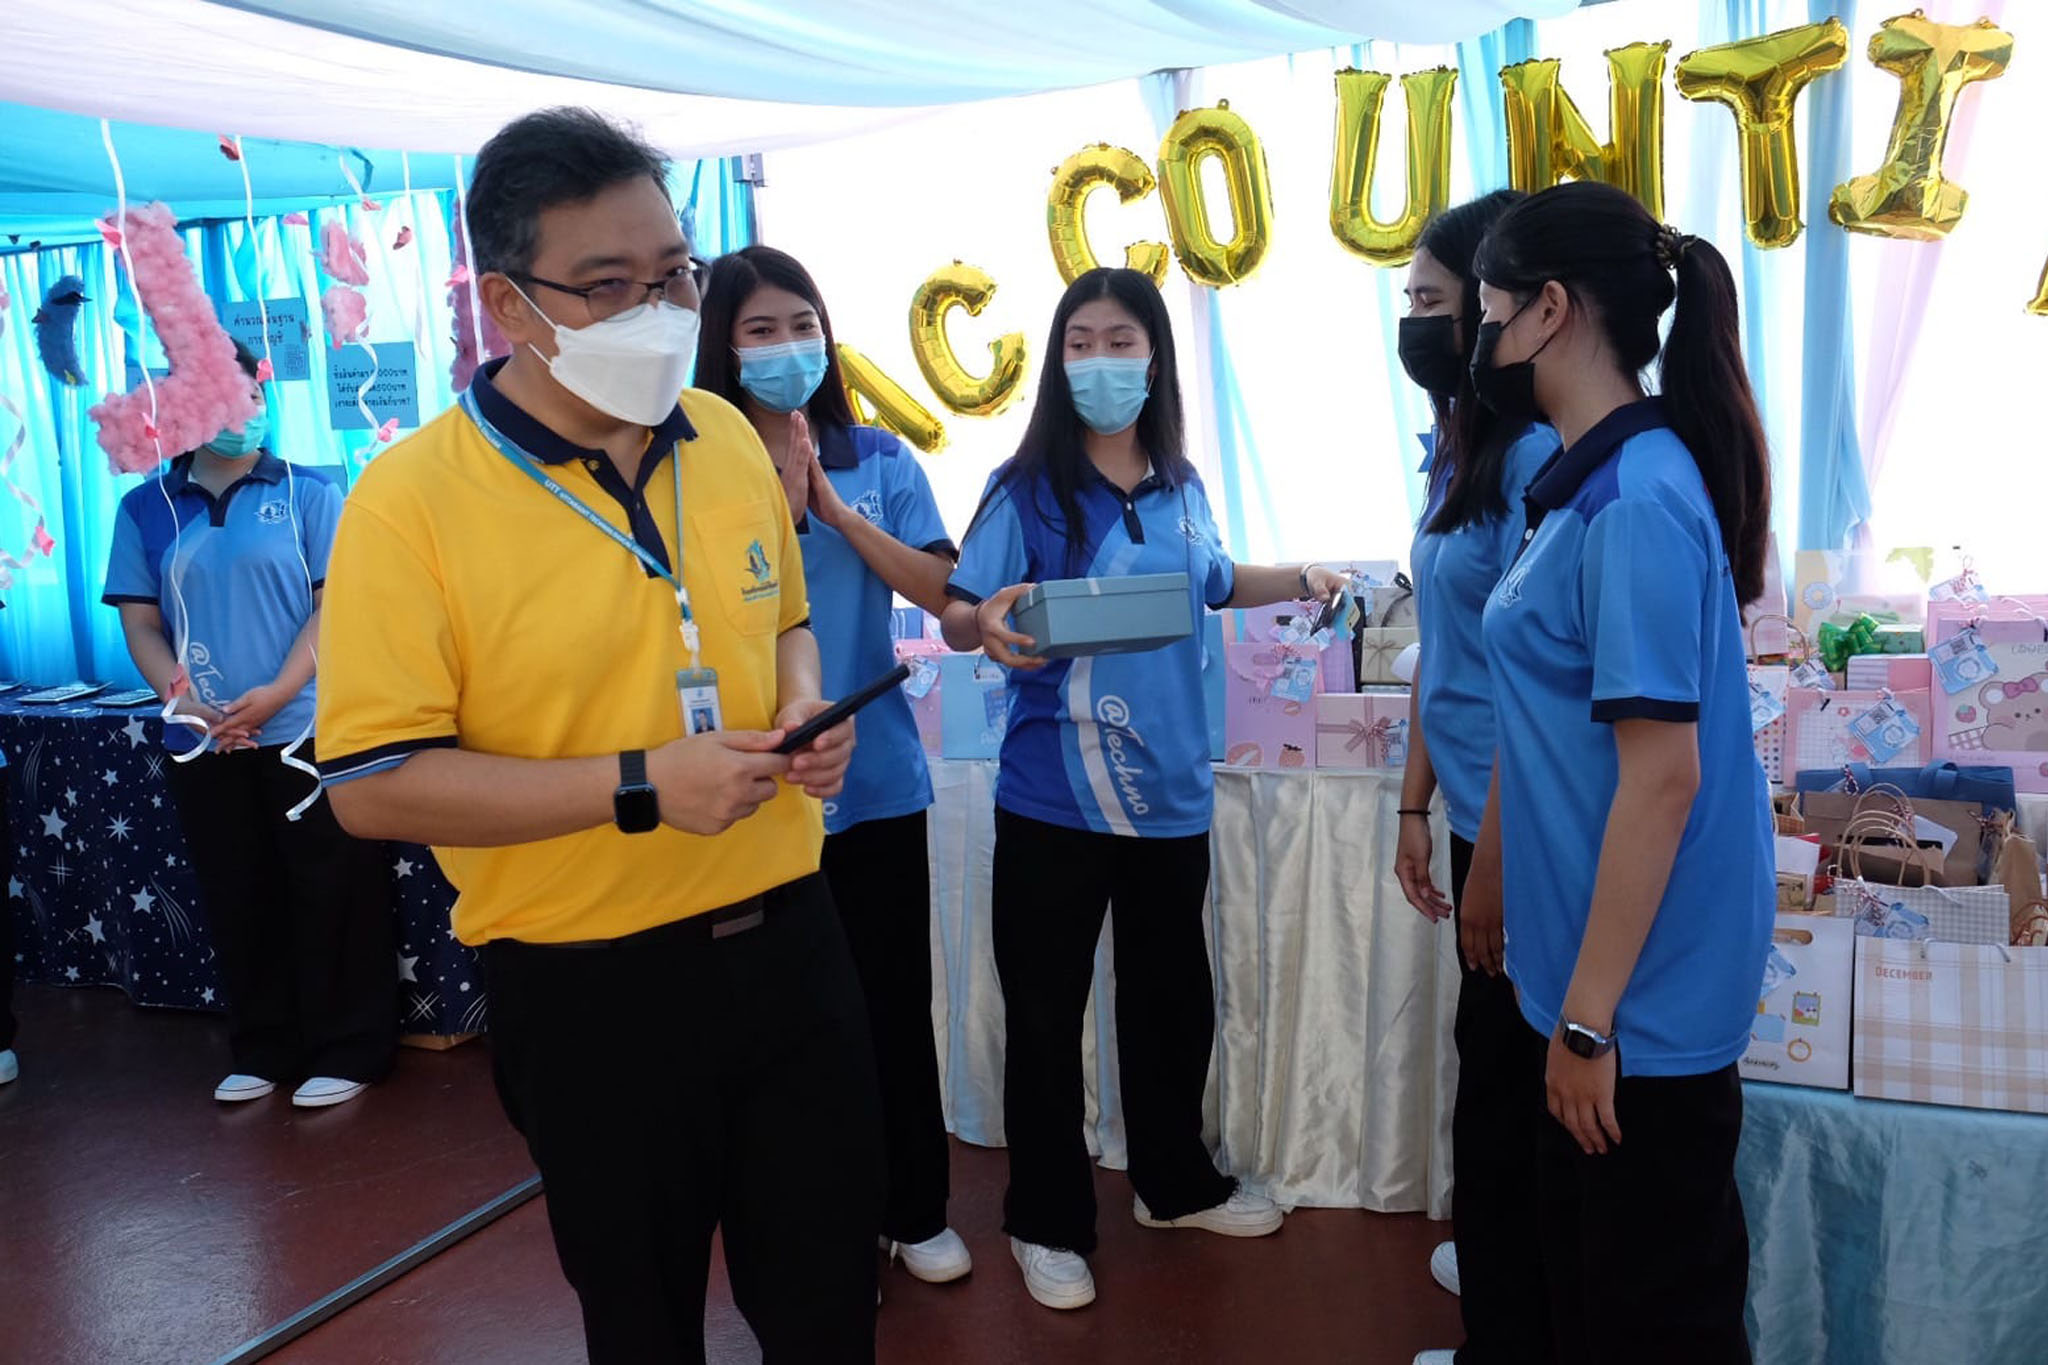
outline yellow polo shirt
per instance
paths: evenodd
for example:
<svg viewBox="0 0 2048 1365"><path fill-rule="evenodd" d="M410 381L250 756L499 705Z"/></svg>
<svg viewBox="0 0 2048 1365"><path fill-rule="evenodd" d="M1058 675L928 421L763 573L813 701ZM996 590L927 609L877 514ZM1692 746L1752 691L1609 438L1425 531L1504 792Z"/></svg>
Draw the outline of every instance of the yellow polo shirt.
<svg viewBox="0 0 2048 1365"><path fill-rule="evenodd" d="M346 502L331 558L322 613L318 726L322 773L331 784L383 771L432 746L546 760L654 748L683 734L675 674L688 666L673 588L503 457L459 405L370 463ZM676 542L673 477L681 461L685 581L702 635L703 665L717 670L726 729L770 729L777 695L777 637L809 617L799 548L780 481L755 432L738 411L714 395L690 390L654 438L677 453L652 460L634 491L598 455L565 442L509 402L480 372L475 389L484 415L589 507L667 559ZM619 937L733 903L817 871L823 834L820 805L786 786L752 817L709 839L668 829L628 836L610 825L540 842L493 849L434 849L458 895L454 932L471 946L499 937L549 943Z"/></svg>

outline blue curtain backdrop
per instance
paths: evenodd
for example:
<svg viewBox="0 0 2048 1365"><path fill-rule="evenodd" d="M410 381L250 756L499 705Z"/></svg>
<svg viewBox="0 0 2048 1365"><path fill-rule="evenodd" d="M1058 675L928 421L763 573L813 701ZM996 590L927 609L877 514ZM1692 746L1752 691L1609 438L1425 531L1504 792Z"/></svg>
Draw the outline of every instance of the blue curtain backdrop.
<svg viewBox="0 0 2048 1365"><path fill-rule="evenodd" d="M23 412L26 436L10 477L40 505L57 545L53 556L35 558L0 597L0 678L47 684L85 678L139 686L115 612L98 604L118 501L143 479L112 472L87 411L108 393L140 385L142 362L160 373L165 360L122 277L117 253L96 242L0 254L0 279L12 301L0 339L0 387ZM367 431L335 428L333 410L353 407L353 395L331 393L319 297L333 282L319 262L320 233L326 222L339 222L361 239L368 261L369 340L385 366L412 352L420 421L426 421L452 403L453 323L447 300L456 196L449 188L376 194L374 210L352 199L311 209L304 224L289 223L260 203L253 232L243 219L196 223L184 228L187 251L216 307L259 298L300 300L308 316L308 379L270 383L267 394L275 449L287 459L349 481L381 447ZM715 255L755 240L751 188L740 181L740 163L735 159L679 165L671 187L700 254ZM89 302L78 311L77 344L84 384L73 389L52 378L39 360L31 320L51 284L67 274L82 277ZM15 497L0 495L0 546L20 556L33 530L34 514ZM19 224L0 193L0 243ZM0 409L0 452L13 440L16 421Z"/></svg>

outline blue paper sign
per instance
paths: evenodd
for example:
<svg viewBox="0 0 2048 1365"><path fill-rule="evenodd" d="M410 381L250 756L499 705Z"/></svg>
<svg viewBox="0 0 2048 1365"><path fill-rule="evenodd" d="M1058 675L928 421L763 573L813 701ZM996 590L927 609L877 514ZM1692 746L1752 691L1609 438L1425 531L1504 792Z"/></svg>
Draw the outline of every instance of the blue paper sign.
<svg viewBox="0 0 2048 1365"><path fill-rule="evenodd" d="M400 428L414 428L420 425L415 350L411 342L375 342L375 362L368 347L354 344L331 349L328 353L330 424L336 430L371 430L396 417ZM374 374L374 381L364 399L374 420L366 420L358 404L358 391Z"/></svg>
<svg viewBox="0 0 2048 1365"><path fill-rule="evenodd" d="M221 304L221 322L227 333L260 359L266 356L264 328L268 324L268 358L272 361L273 381L304 381L310 379L310 325L305 300L288 297L258 301L252 300Z"/></svg>

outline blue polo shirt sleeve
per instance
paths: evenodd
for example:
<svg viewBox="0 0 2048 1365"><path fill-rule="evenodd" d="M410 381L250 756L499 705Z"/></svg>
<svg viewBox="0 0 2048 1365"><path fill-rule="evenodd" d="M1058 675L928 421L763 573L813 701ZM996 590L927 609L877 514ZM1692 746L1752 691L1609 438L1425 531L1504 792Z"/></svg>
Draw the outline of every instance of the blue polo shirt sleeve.
<svg viewBox="0 0 2048 1365"><path fill-rule="evenodd" d="M160 566L149 551L131 499L125 497L116 514L108 567L101 600L108 605L127 603L158 604L161 598Z"/></svg>
<svg viewBox="0 0 2048 1365"><path fill-rule="evenodd" d="M1196 567L1202 574L1204 603L1213 610L1221 610L1234 594L1235 566L1217 526L1203 486L1198 479L1189 485L1189 513L1206 554L1206 565L1198 559Z"/></svg>
<svg viewBox="0 0 2048 1365"><path fill-rule="evenodd" d="M1589 654L1593 668L1592 717L1598 723L1641 718L1683 723L1698 721L1702 691L1702 610L1712 570L1704 544L1661 502L1648 498L1620 498L1595 513L1587 529L1581 561L1580 595Z"/></svg>
<svg viewBox="0 0 2048 1365"><path fill-rule="evenodd" d="M956 548L947 530L922 466L906 445L898 441L898 447L883 463L881 470L882 490L889 523L896 538L907 546L931 552L956 555Z"/></svg>
<svg viewBox="0 0 2048 1365"><path fill-rule="evenodd" d="M301 474L299 494L302 545L313 586L316 590L324 586L330 557L343 505L343 496L339 488L325 479Z"/></svg>
<svg viewBox="0 0 2048 1365"><path fill-rule="evenodd" d="M1028 580L1028 555L1024 527L1010 487L999 471L991 480L982 505L968 531L947 590L950 596L976 605L1005 588Z"/></svg>

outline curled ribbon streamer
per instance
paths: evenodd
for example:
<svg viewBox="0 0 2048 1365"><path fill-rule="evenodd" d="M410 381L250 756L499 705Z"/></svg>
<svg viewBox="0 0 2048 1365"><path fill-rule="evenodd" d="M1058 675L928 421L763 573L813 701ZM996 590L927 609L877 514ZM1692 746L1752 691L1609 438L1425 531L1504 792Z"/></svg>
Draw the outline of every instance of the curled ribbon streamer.
<svg viewBox="0 0 2048 1365"><path fill-rule="evenodd" d="M168 577L177 607L178 623L174 640L177 671L160 715L166 726L177 725L197 731L201 742L186 752L171 755L173 763L189 763L209 750L212 742L211 727L199 717L185 715L177 711L177 702L188 681L187 665L190 649L189 615L182 590L183 558L178 552L183 528L168 490L159 478L158 487L171 514L175 534ZM103 144L108 155L117 190L116 229L111 236L125 266L143 327L149 315L128 242L133 226L129 221L125 180L115 147L109 119L100 119ZM158 406L155 385L144 355L141 365L149 411L145 434L154 445L159 464L165 459L161 432L157 424Z"/></svg>
<svg viewBox="0 0 2048 1365"><path fill-rule="evenodd" d="M252 185L241 138L237 134L234 143L245 187L245 216L252 252L256 252L258 278L254 283L258 303L263 347L263 375L274 373L265 294L260 276L260 252L257 247ZM313 721L309 719L299 734L281 753L281 761L285 766L310 775L315 783L312 793L286 811L287 822L297 823L319 798L324 788L318 768L297 757L298 750L313 736ZM290 520L294 547L301 566L311 604L316 590L297 515L295 475L291 461L285 460L288 516ZM313 661L317 672L317 651Z"/></svg>

